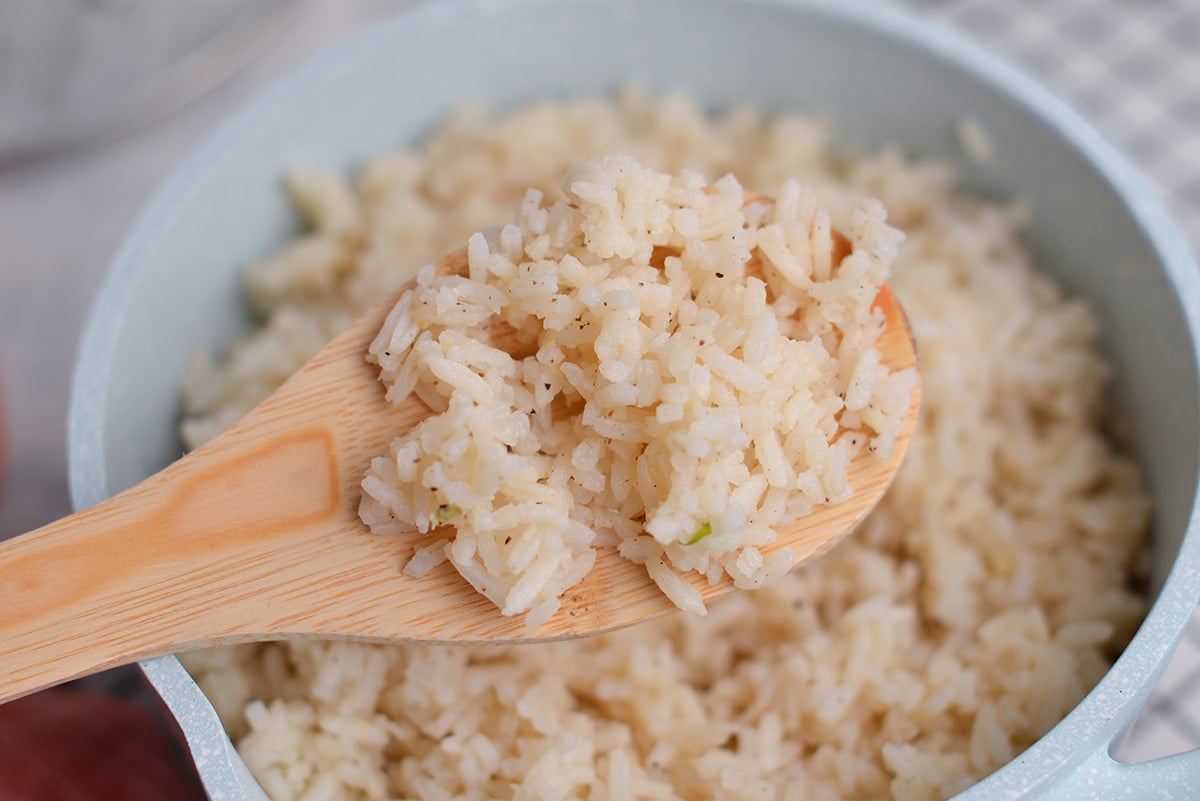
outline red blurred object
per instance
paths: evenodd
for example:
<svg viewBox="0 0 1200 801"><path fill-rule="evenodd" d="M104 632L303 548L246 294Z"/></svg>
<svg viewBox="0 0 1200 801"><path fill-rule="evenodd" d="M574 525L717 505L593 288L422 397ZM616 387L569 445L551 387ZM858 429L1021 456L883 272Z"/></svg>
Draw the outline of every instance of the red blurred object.
<svg viewBox="0 0 1200 801"><path fill-rule="evenodd" d="M94 691L59 687L0 706L0 800L15 801L202 801L206 798L191 768L173 747L168 734L148 708Z"/></svg>

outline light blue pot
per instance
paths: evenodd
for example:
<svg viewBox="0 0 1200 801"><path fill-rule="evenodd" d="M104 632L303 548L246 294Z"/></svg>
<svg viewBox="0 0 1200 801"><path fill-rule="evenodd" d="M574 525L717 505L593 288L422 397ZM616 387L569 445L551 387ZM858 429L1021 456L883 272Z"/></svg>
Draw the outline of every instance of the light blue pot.
<svg viewBox="0 0 1200 801"><path fill-rule="evenodd" d="M71 483L77 508L89 506L159 469L180 452L176 431L181 381L187 359L198 349L218 350L245 328L238 281L247 263L271 252L297 229L279 179L286 166L301 163L352 169L368 157L421 137L464 100L484 100L500 108L535 99L606 92L634 78L650 89L684 89L714 106L746 103L829 115L843 141L872 146L895 141L915 155L945 158L961 167L968 191L1028 198L1035 213L1029 242L1068 290L1088 298L1103 318L1106 348L1117 367L1113 401L1133 435L1155 499L1153 609L1119 662L1064 721L1010 764L959 797L963 801L1006 799L1200 799L1200 755L1195 752L1134 767L1114 763L1107 753L1141 708L1175 647L1200 593L1200 541L1195 522L1200 423L1197 372L1198 280L1186 246L1143 180L1076 115L1038 86L957 36L874 4L810 0L629 0L455 0L421 7L344 44L263 97L184 164L153 200L116 260L84 334L69 413ZM180 722L212 800L262 799L207 702L174 657L145 662L143 669ZM953 132L964 114L979 121L995 141L993 166L966 164Z"/></svg>

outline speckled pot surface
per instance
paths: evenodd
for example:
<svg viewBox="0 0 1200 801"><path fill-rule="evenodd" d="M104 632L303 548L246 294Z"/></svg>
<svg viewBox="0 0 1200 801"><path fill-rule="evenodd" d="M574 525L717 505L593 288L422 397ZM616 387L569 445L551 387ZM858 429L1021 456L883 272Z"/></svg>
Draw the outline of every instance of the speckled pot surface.
<svg viewBox="0 0 1200 801"><path fill-rule="evenodd" d="M1097 687L1049 734L997 773L957 797L962 801L1013 799L1200 799L1200 756L1196 752L1135 766L1118 765L1108 755L1110 745L1131 723L1168 661L1200 594L1200 535L1195 531L1200 425L1197 355L1200 283L1185 244L1144 182L1088 125L1043 89L957 36L877 4L801 0L450 0L422 6L356 37L303 69L256 102L186 161L153 199L117 257L85 329L74 381L69 426L71 483L76 507L86 507L148 476L178 454L179 388L188 358L199 349L219 349L248 327L239 298L240 276L247 263L270 252L298 229L279 176L296 162L351 170L368 157L421 137L461 102L481 99L500 109L532 100L604 93L634 79L650 90L685 90L715 108L741 103L826 115L842 141L869 147L893 141L917 156L937 156L960 167L966 191L1028 199L1034 211L1028 242L1070 292L1086 297L1103 318L1104 346L1117 367L1112 401L1131 434L1155 498L1153 608L1128 649ZM265 798L240 761L208 702L173 656L142 664L149 679L178 718L213 801ZM986 165L968 163L955 137L956 126L965 115L979 121L994 141L996 158Z"/></svg>

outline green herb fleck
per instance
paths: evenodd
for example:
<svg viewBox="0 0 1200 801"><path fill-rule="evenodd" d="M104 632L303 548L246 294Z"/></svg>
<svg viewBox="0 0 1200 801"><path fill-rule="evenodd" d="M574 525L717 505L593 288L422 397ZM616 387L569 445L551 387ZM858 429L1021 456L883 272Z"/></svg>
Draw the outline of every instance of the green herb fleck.
<svg viewBox="0 0 1200 801"><path fill-rule="evenodd" d="M462 509L456 505L440 505L434 515L434 519L440 526L451 522L462 516Z"/></svg>
<svg viewBox="0 0 1200 801"><path fill-rule="evenodd" d="M712 528L711 523L707 522L700 526L691 539L687 541L686 545L693 545L698 543L712 533Z"/></svg>

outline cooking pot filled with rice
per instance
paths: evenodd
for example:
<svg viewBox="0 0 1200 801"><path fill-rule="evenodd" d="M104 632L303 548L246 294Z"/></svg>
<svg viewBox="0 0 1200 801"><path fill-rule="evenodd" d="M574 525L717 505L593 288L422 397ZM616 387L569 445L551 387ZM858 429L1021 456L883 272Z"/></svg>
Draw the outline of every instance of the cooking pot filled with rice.
<svg viewBox="0 0 1200 801"><path fill-rule="evenodd" d="M503 647L386 645L314 640L238 645L145 662L142 668L179 722L212 799L377 799L557 801L1090 798L1200 795L1200 762L1190 754L1130 767L1108 756L1153 688L1200 593L1200 541L1192 530L1200 442L1196 315L1179 300L1200 290L1186 247L1141 179L1074 114L1037 86L953 36L882 7L778 0L715 0L455 2L429 4L373 29L307 67L251 106L181 168L149 207L118 257L87 327L70 408L72 488L80 508L127 487L236 421L350 321L476 233L513 223L528 196L563 201L577 164L612 157L715 184L730 174L751 192L815 203L840 232L861 224L864 207L893 248L890 284L909 318L920 358L922 414L898 477L876 510L838 548L777 579L710 604L704 616L681 613L587 640Z"/></svg>

